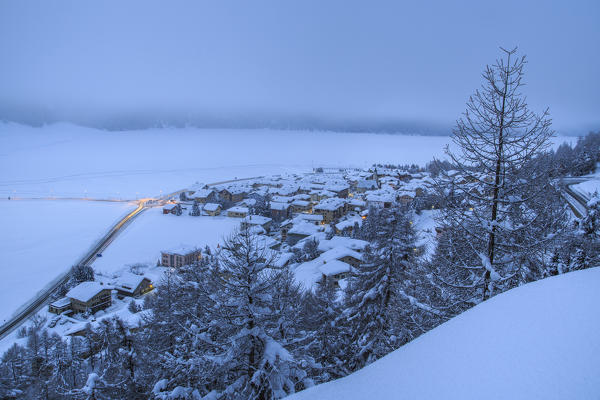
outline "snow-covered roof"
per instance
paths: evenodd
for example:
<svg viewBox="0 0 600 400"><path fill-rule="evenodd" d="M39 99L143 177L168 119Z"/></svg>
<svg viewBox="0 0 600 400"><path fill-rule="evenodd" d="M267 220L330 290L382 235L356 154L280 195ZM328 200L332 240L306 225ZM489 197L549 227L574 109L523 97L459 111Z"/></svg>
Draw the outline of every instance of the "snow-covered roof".
<svg viewBox="0 0 600 400"><path fill-rule="evenodd" d="M299 213L294 219L298 221L302 220L306 221L319 222L323 221L323 215L317 214L309 214Z"/></svg>
<svg viewBox="0 0 600 400"><path fill-rule="evenodd" d="M371 193L366 196L367 201L370 202L392 202L394 199L394 195L390 193Z"/></svg>
<svg viewBox="0 0 600 400"><path fill-rule="evenodd" d="M293 227L288 231L288 234L307 235L305 236L311 235L319 231L320 227L317 225L307 222L303 221L299 223L295 223Z"/></svg>
<svg viewBox="0 0 600 400"><path fill-rule="evenodd" d="M215 191L212 189L201 189L194 192L194 193L190 195L190 197L195 198L205 198L207 197Z"/></svg>
<svg viewBox="0 0 600 400"><path fill-rule="evenodd" d="M242 223L244 223L252 225L263 225L272 221L272 219L268 217L257 215L249 215L242 219Z"/></svg>
<svg viewBox="0 0 600 400"><path fill-rule="evenodd" d="M341 191L349 189L349 185L345 184L337 183L339 184L327 184L325 187L326 190L337 193Z"/></svg>
<svg viewBox="0 0 600 400"><path fill-rule="evenodd" d="M303 194L298 194L294 196L293 197L294 200L311 200L310 195L301 193Z"/></svg>
<svg viewBox="0 0 600 400"><path fill-rule="evenodd" d="M306 207L310 205L310 202L303 200L294 200L292 203L292 205L294 205L302 207Z"/></svg>
<svg viewBox="0 0 600 400"><path fill-rule="evenodd" d="M359 227L362 226L363 221L361 217L353 217L340 222L339 223L335 225L336 229L341 230L354 227L357 223Z"/></svg>
<svg viewBox="0 0 600 400"><path fill-rule="evenodd" d="M175 208L178 205L176 204L167 204L162 208L166 210L171 210Z"/></svg>
<svg viewBox="0 0 600 400"><path fill-rule="evenodd" d="M248 206L252 206L256 205L257 200L254 198L249 198L242 200L239 204L239 205Z"/></svg>
<svg viewBox="0 0 600 400"><path fill-rule="evenodd" d="M331 260L319 265L319 269L324 275L329 276L336 275L342 273L351 271L351 266L344 262L337 260Z"/></svg>
<svg viewBox="0 0 600 400"><path fill-rule="evenodd" d="M361 207L366 205L366 202L362 200L355 198L353 198L349 200L348 203L353 206Z"/></svg>
<svg viewBox="0 0 600 400"><path fill-rule="evenodd" d="M247 207L237 206L235 206L230 208L226 211L230 212L243 213L248 213L249 211Z"/></svg>
<svg viewBox="0 0 600 400"><path fill-rule="evenodd" d="M286 210L288 209L290 205L286 203L271 202L270 205L270 209L273 210Z"/></svg>
<svg viewBox="0 0 600 400"><path fill-rule="evenodd" d="M164 253L171 254L175 254L179 255L184 256L191 253L199 251L199 249L195 246L190 245L186 244L182 244L178 246L171 248L172 249L161 251Z"/></svg>
<svg viewBox="0 0 600 400"><path fill-rule="evenodd" d="M141 284L144 279L149 279L142 275L138 275L131 273L125 273L115 280L114 284L118 287L122 287L128 290L133 290L137 288Z"/></svg>
<svg viewBox="0 0 600 400"><path fill-rule="evenodd" d="M362 251L368 246L369 242L363 240L340 236L334 236L329 240L323 240L319 242L318 250L324 252L330 250L334 248L343 247L356 251Z"/></svg>
<svg viewBox="0 0 600 400"><path fill-rule="evenodd" d="M189 192L195 193L196 192L204 189L206 185L205 183L195 183L195 184L191 186L186 190Z"/></svg>
<svg viewBox="0 0 600 400"><path fill-rule="evenodd" d="M100 292L107 289L112 289L112 286L102 285L101 283L93 281L83 282L73 288L67 292L66 297L77 300L83 302L87 302Z"/></svg>
<svg viewBox="0 0 600 400"><path fill-rule="evenodd" d="M345 247L341 246L339 247L335 247L323 253L317 258L328 262L328 261L345 257L351 257L361 261L362 257L360 253Z"/></svg>
<svg viewBox="0 0 600 400"><path fill-rule="evenodd" d="M292 201L293 199L293 197L288 196L284 196L276 195L271 197L271 201L273 202L280 203L288 203Z"/></svg>
<svg viewBox="0 0 600 400"><path fill-rule="evenodd" d="M63 297L51 303L50 305L57 308L61 308L70 305L70 299L67 297Z"/></svg>
<svg viewBox="0 0 600 400"><path fill-rule="evenodd" d="M364 180L359 180L357 184L357 187L363 189L374 189L378 188L378 185L376 180L366 179Z"/></svg>
<svg viewBox="0 0 600 400"><path fill-rule="evenodd" d="M206 203L203 208L203 210L213 212L218 210L221 206L220 204L214 203Z"/></svg>
<svg viewBox="0 0 600 400"><path fill-rule="evenodd" d="M328 198L330 199L325 199L320 201L314 208L316 210L320 210L333 211L345 206L345 200L338 198Z"/></svg>

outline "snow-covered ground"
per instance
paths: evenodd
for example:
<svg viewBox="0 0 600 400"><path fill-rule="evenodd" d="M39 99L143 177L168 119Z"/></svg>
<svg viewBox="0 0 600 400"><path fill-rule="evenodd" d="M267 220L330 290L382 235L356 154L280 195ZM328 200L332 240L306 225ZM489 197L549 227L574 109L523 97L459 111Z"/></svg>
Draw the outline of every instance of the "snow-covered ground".
<svg viewBox="0 0 600 400"><path fill-rule="evenodd" d="M375 163L411 163L424 164L436 157L444 157L444 146L450 142L450 137L352 133L258 130L178 129L167 128L137 131L111 132L61 124L35 128L9 123L0 123L0 196L19 196L23 197L52 196L119 198L133 199L167 193L187 187L197 181L208 183L240 177L248 177L286 172L305 172L316 166L369 166ZM557 137L554 142L559 144L574 138Z"/></svg>
<svg viewBox="0 0 600 400"><path fill-rule="evenodd" d="M572 185L571 188L577 192L581 193L584 197L589 198L596 192L600 193L600 162L597 167L597 172L593 174L582 177L587 179L586 181L578 184Z"/></svg>
<svg viewBox="0 0 600 400"><path fill-rule="evenodd" d="M0 252L2 259L0 266L0 319L2 323L27 301L32 298L55 278L68 269L82 256L86 253L93 244L107 232L110 227L136 206L130 203L56 200L0 200L0 218L2 222L0 232Z"/></svg>
<svg viewBox="0 0 600 400"><path fill-rule="evenodd" d="M420 337L396 351L350 376L309 389L288 398L295 400L360 399L597 399L600 395L600 342L598 338L600 330L600 267L546 279L511 290L479 305Z"/></svg>
<svg viewBox="0 0 600 400"><path fill-rule="evenodd" d="M168 215L162 215L162 208L153 208L146 211L122 232L116 241L111 244L103 253L103 257L97 260L93 265L95 272L108 277L119 274L127 269L131 265L141 263L155 266L162 250L168 250L183 246L203 248L207 245L211 247L216 247L223 237L227 236L234 228L239 226L241 219L221 216L215 217L204 216L194 217L187 215L187 209L182 216Z"/></svg>

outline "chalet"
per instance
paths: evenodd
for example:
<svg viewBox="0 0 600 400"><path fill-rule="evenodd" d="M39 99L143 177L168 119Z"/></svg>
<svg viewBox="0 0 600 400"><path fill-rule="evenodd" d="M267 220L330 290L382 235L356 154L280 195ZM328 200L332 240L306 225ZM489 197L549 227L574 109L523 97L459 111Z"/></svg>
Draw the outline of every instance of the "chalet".
<svg viewBox="0 0 600 400"><path fill-rule="evenodd" d="M234 206L227 210L227 215L228 217L237 218L245 218L249 213L249 209L246 207L238 206Z"/></svg>
<svg viewBox="0 0 600 400"><path fill-rule="evenodd" d="M334 260L338 260L349 264L354 267L358 267L362 261L362 255L359 253L346 247L340 246L341 247L336 247L321 254L318 259L321 259L327 261Z"/></svg>
<svg viewBox="0 0 600 400"><path fill-rule="evenodd" d="M294 200L291 204L292 213L293 212L297 213L304 212L310 212L311 210L311 202L304 200Z"/></svg>
<svg viewBox="0 0 600 400"><path fill-rule="evenodd" d="M300 189L298 185L285 185L280 187L271 189L270 192L273 194L284 196L293 196L297 194L298 194Z"/></svg>
<svg viewBox="0 0 600 400"><path fill-rule="evenodd" d="M334 184L332 185L327 185L325 186L325 190L335 193L336 196L342 198L347 198L349 193L349 186L345 184Z"/></svg>
<svg viewBox="0 0 600 400"><path fill-rule="evenodd" d="M337 195L335 193L327 190L321 189L314 189L316 190L312 190L309 194L312 201L315 202L334 197Z"/></svg>
<svg viewBox="0 0 600 400"><path fill-rule="evenodd" d="M161 251L161 265L166 267L175 268L180 267L184 265L189 265L198 260L202 257L201 251L196 248L187 246L181 246L181 247L168 251Z"/></svg>
<svg viewBox="0 0 600 400"><path fill-rule="evenodd" d="M64 312L71 310L71 302L69 298L65 297L62 298L57 300L49 304L48 312L53 313L58 315L63 313Z"/></svg>
<svg viewBox="0 0 600 400"><path fill-rule="evenodd" d="M115 282L114 287L117 291L117 295L120 297L128 296L131 297L137 297L150 291L154 289L152 282L147 277L128 273L129 274L124 274Z"/></svg>
<svg viewBox="0 0 600 400"><path fill-rule="evenodd" d="M324 223L329 223L335 219L339 218L344 214L345 206L345 201L341 199L337 198L332 198L323 200L313 207L313 212L316 214L323 215Z"/></svg>
<svg viewBox="0 0 600 400"><path fill-rule="evenodd" d="M244 199L248 194L247 190L242 187L232 186L234 187L225 188L220 191L219 194L220 197L227 201L236 203Z"/></svg>
<svg viewBox="0 0 600 400"><path fill-rule="evenodd" d="M280 220L288 218L290 211L290 204L286 203L282 203L272 202L270 204L270 209L271 217L276 220Z"/></svg>
<svg viewBox="0 0 600 400"><path fill-rule="evenodd" d="M313 223L303 221L295 224L287 232L287 243L293 246L299 242L299 241L317 233L322 230L322 228L313 224Z"/></svg>
<svg viewBox="0 0 600 400"><path fill-rule="evenodd" d="M356 192L363 193L370 190L374 190L378 189L378 185L377 181L369 179L365 179L367 180L359 180L356 186Z"/></svg>
<svg viewBox="0 0 600 400"><path fill-rule="evenodd" d="M262 228L266 233L270 232L272 222L271 218L258 215L249 215L243 219L240 224L241 229L246 229L257 226Z"/></svg>
<svg viewBox="0 0 600 400"><path fill-rule="evenodd" d="M180 204L170 203L171 204L166 204L163 208L163 214L168 214L181 215L182 211L181 205Z"/></svg>
<svg viewBox="0 0 600 400"><path fill-rule="evenodd" d="M325 278L333 279L334 282L337 286L339 280L347 278L350 274L352 266L342 261L336 260L331 260L329 261L324 261L322 265L319 268L320 271Z"/></svg>
<svg viewBox="0 0 600 400"><path fill-rule="evenodd" d="M112 287L103 285L102 283L91 281L93 282L83 282L73 288L67 292L66 296L70 301L72 309L74 313L84 313L86 312L95 313L100 310L107 308L111 305L111 295Z"/></svg>
<svg viewBox="0 0 600 400"><path fill-rule="evenodd" d="M367 205L365 201L355 198L351 199L347 202L347 207L346 207L348 211L353 210L359 212L365 210Z"/></svg>
<svg viewBox="0 0 600 400"><path fill-rule="evenodd" d="M273 195L270 199L271 202L280 203L289 203L293 201L294 199L294 198L289 196Z"/></svg>
<svg viewBox="0 0 600 400"><path fill-rule="evenodd" d="M324 224L323 215L317 214L300 214L295 217L295 220L302 221L304 221L312 223L315 225L320 225Z"/></svg>
<svg viewBox="0 0 600 400"><path fill-rule="evenodd" d="M205 204L206 203L213 202L216 200L217 196L216 192L212 189L201 189L195 192L191 195L187 197L199 203Z"/></svg>
<svg viewBox="0 0 600 400"><path fill-rule="evenodd" d="M356 225L358 227L362 226L363 221L361 217L353 217L348 219L347 219L336 224L335 227L335 233L338 234L346 233L347 234L352 233Z"/></svg>
<svg viewBox="0 0 600 400"><path fill-rule="evenodd" d="M363 240L340 236L333 236L330 240L324 239L319 242L318 249L321 252L326 252L335 248L339 248L341 247L352 250L359 253L363 252L369 244L369 242Z"/></svg>
<svg viewBox="0 0 600 400"><path fill-rule="evenodd" d="M368 205L380 208L390 208L393 202L393 196L388 193L371 193L366 196L366 200Z"/></svg>
<svg viewBox="0 0 600 400"><path fill-rule="evenodd" d="M203 208L203 210L207 215L211 216L215 216L220 215L220 214L222 210L221 205L216 203L206 203Z"/></svg>

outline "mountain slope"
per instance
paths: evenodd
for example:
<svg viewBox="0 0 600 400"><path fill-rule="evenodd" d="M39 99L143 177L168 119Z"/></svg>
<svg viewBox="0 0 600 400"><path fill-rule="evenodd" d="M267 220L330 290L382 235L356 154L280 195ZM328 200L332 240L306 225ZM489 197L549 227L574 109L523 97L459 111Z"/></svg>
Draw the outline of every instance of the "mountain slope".
<svg viewBox="0 0 600 400"><path fill-rule="evenodd" d="M475 307L361 370L347 377L314 387L290 397L295 400L308 399L565 399L600 399L600 267L546 279L511 290Z"/></svg>

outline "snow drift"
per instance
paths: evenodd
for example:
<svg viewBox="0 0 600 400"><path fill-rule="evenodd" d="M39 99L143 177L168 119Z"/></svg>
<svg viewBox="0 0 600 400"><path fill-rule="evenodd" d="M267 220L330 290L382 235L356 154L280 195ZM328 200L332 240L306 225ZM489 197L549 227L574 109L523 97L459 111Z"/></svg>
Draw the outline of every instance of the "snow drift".
<svg viewBox="0 0 600 400"><path fill-rule="evenodd" d="M511 290L473 308L350 376L309 389L288 398L295 400L308 399L507 399L581 399L600 398L600 267L546 279Z"/></svg>

